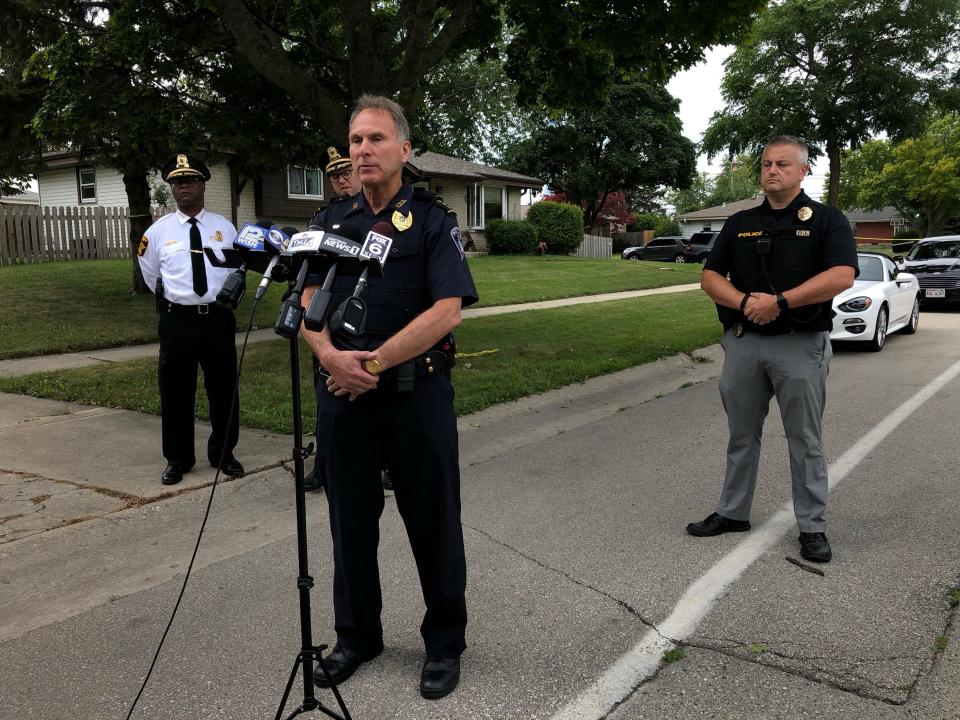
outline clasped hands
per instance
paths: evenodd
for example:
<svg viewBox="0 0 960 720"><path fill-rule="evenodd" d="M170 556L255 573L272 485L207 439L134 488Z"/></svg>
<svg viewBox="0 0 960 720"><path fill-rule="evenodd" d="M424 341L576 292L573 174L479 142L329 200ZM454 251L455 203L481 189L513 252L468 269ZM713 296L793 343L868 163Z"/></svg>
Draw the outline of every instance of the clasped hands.
<svg viewBox="0 0 960 720"><path fill-rule="evenodd" d="M376 387L379 380L379 376L366 371L363 366L363 361L373 359L378 360L384 370L384 362L378 352L358 351L334 351L324 358L323 367L329 374L326 383L327 390L337 396L348 395L351 402L360 395Z"/></svg>
<svg viewBox="0 0 960 720"><path fill-rule="evenodd" d="M747 320L755 324L760 325L768 324L777 318L780 313L780 309L778 305L776 296L771 294L765 293L755 292L749 294L748 298L743 308L743 312Z"/></svg>

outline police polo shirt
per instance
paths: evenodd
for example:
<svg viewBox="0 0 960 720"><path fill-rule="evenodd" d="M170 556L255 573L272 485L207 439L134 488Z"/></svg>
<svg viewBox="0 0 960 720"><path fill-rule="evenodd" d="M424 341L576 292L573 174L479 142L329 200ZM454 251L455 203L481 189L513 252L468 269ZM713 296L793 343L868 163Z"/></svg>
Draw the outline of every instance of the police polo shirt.
<svg viewBox="0 0 960 720"><path fill-rule="evenodd" d="M222 286L233 268L213 267L204 253L204 259L208 288L203 297L198 297L193 288L193 275L190 246L190 230L189 217L178 210L161 218L147 229L138 250L139 262L144 279L151 292L155 290L157 278L162 277L165 297L171 302L181 305L195 305L214 302ZM196 216L203 246L214 250L216 256L222 259L225 242L230 249L237 232L233 224L218 214L202 209Z"/></svg>
<svg viewBox="0 0 960 720"><path fill-rule="evenodd" d="M478 301L478 295L466 260L456 216L431 193L418 191L406 182L381 211L374 214L362 192L352 198L337 199L317 214L312 222L335 234L340 226L351 225L359 229L364 237L378 221L391 223L394 234L390 252L383 269L383 278L371 278L367 291L368 309L367 332L391 334L397 332L418 314L443 298L460 297L463 308ZM355 286L358 267L347 268L338 277L333 288L335 297L333 307ZM309 277L308 284L320 284L323 280L322 272Z"/></svg>
<svg viewBox="0 0 960 720"><path fill-rule="evenodd" d="M812 268L805 278L783 277L778 290L782 292L793 288L824 270L838 266L852 266L859 273L856 246L849 223L838 208L814 202L802 191L783 209L773 209L765 197L760 206L736 213L726 221L703 268L729 277L740 292L773 292L766 277L754 287L739 287L736 276L747 271L737 267L735 245L751 239L738 237L745 234L774 236L773 246L767 260L772 282L781 281L776 275L776 263L772 258L784 236L796 234L799 240L809 236L813 255ZM749 322L739 310L717 305L718 316L726 329L739 321L749 331L765 334L776 334L792 330L822 331L832 329L832 301L793 309L782 313L771 323L761 326ZM757 258L756 265L748 274L757 274L762 266Z"/></svg>

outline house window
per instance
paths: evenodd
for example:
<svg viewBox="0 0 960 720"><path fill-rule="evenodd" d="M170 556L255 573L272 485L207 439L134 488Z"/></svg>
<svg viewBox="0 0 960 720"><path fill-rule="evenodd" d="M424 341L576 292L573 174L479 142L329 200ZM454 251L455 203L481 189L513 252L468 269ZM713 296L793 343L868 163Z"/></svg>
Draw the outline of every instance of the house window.
<svg viewBox="0 0 960 720"><path fill-rule="evenodd" d="M320 169L296 166L290 166L287 173L289 198L310 199L323 199L323 193L322 174Z"/></svg>
<svg viewBox="0 0 960 720"><path fill-rule="evenodd" d="M506 188L498 186L486 185L478 183L468 186L466 199L467 203L468 228L481 229L491 220L505 218L507 203Z"/></svg>
<svg viewBox="0 0 960 720"><path fill-rule="evenodd" d="M95 170L93 167L77 168L78 192L78 199L80 204L97 203L95 176Z"/></svg>

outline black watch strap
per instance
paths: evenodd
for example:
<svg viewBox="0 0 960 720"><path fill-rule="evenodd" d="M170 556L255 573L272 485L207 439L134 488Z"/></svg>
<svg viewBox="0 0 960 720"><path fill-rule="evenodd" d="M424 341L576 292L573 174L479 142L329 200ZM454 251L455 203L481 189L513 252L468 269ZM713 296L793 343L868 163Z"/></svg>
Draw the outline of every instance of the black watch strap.
<svg viewBox="0 0 960 720"><path fill-rule="evenodd" d="M777 304L780 310L784 311L788 310L788 303L786 299L782 293L778 292L776 298Z"/></svg>
<svg viewBox="0 0 960 720"><path fill-rule="evenodd" d="M745 307L750 297L750 293L745 293L739 307L742 314L745 310Z"/></svg>

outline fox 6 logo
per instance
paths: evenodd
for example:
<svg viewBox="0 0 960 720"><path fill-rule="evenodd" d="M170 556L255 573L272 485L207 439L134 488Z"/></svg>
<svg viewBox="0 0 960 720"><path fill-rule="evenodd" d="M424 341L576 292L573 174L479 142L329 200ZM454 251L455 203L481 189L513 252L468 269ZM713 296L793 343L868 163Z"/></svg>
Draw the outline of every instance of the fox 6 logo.
<svg viewBox="0 0 960 720"><path fill-rule="evenodd" d="M369 232L361 250L361 255L377 260L382 265L385 263L392 243L392 238L373 232Z"/></svg>

